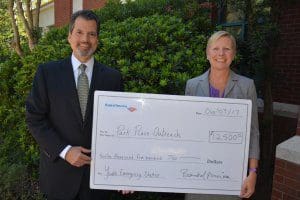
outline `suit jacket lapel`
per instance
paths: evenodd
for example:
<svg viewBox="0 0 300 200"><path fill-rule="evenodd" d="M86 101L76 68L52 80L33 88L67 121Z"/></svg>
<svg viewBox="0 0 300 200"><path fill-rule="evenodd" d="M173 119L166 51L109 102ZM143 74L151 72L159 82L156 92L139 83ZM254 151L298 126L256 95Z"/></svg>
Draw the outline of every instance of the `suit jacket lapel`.
<svg viewBox="0 0 300 200"><path fill-rule="evenodd" d="M231 70L230 71L230 76L227 83L224 93L224 96L225 98L229 96L228 95L234 87L236 83L237 79L237 77L235 73Z"/></svg>
<svg viewBox="0 0 300 200"><path fill-rule="evenodd" d="M94 92L96 88L96 84L97 85L97 89L99 89L99 85L103 85L103 81L102 72L101 74L102 69L101 65L96 62L96 59L94 63L92 77L89 91L89 95L87 104L86 119L83 121L87 122L91 120L90 118L91 114L93 111L93 104Z"/></svg>
<svg viewBox="0 0 300 200"><path fill-rule="evenodd" d="M80 124L82 123L82 119L79 101L77 92L76 85L74 78L74 74L73 69L71 62L71 58L70 57L62 61L61 68L61 75L64 89L66 97L69 101L75 116L78 120Z"/></svg>
<svg viewBox="0 0 300 200"><path fill-rule="evenodd" d="M199 80L199 88L198 86L197 91L195 95L198 96L204 96L209 97L209 81L208 79L210 70L207 71L203 74Z"/></svg>
<svg viewBox="0 0 300 200"><path fill-rule="evenodd" d="M199 85L198 87L195 95L200 96L205 96L209 97L209 76L210 70L208 70L200 77L199 81ZM231 70L230 72L230 76L227 83L224 93L224 97L228 97L228 96L234 87L238 79L237 75Z"/></svg>

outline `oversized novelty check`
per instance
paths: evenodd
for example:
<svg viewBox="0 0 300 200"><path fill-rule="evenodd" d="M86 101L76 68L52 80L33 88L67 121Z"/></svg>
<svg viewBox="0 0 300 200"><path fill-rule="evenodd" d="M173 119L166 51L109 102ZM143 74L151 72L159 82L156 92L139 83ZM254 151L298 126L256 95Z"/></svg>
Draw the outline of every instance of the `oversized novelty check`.
<svg viewBox="0 0 300 200"><path fill-rule="evenodd" d="M239 195L243 180L246 176L247 170L252 105L250 100L215 98L167 95L96 91L94 97L94 108L92 142L92 156L90 182L90 187L96 189L148 191L186 193L226 194Z"/></svg>

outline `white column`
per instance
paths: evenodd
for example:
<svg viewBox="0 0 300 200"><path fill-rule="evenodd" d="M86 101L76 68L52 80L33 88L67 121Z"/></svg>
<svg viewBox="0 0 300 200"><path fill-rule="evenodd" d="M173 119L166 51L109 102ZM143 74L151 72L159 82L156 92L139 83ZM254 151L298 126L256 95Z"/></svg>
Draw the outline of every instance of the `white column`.
<svg viewBox="0 0 300 200"><path fill-rule="evenodd" d="M73 0L73 13L79 10L82 10L83 8L83 0Z"/></svg>

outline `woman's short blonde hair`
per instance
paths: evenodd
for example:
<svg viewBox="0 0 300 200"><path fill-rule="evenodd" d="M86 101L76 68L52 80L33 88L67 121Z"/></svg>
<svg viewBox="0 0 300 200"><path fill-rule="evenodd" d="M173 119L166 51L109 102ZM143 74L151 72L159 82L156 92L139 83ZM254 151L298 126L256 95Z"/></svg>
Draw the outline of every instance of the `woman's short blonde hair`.
<svg viewBox="0 0 300 200"><path fill-rule="evenodd" d="M213 34L212 34L208 40L206 50L207 51L209 47L219 39L222 37L227 37L231 40L232 44L232 46L235 53L236 51L236 41L233 35L226 31L218 31Z"/></svg>

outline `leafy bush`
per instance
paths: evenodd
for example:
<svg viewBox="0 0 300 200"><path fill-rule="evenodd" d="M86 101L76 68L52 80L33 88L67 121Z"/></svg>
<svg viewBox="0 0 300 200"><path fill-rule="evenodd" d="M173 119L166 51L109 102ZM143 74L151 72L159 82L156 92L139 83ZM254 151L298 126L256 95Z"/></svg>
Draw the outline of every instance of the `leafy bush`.
<svg viewBox="0 0 300 200"><path fill-rule="evenodd" d="M36 199L34 200L42 199L42 195L38 193L38 188L36 180L31 177L30 171L26 171L26 166L20 163L9 164L5 164L1 163L0 166L0 191L1 199L10 200L21 199L19 200Z"/></svg>
<svg viewBox="0 0 300 200"><path fill-rule="evenodd" d="M126 5L120 2L122 1L116 0L110 0L103 9L99 10L96 10L96 12L99 16L102 23L106 23L105 22L110 20L121 21L125 20L130 17L136 18L141 17L147 16L155 14L162 13L165 11L165 8L168 4L169 0L150 0L152 1L147 0L127 1ZM174 0L177 1L179 0Z"/></svg>
<svg viewBox="0 0 300 200"><path fill-rule="evenodd" d="M102 30L99 50L95 56L101 62L108 65L117 67L122 73L125 81L126 91L172 94L183 94L185 83L188 78L200 74L206 64L206 58L204 54L204 50L206 41L206 37L193 32L193 28L191 23L185 24L182 19L172 16L153 15L148 17L138 18L130 18L122 22L109 21L104 24Z"/></svg>
<svg viewBox="0 0 300 200"><path fill-rule="evenodd" d="M137 18L154 15L155 14L164 15L168 14L171 15L175 15L182 18L182 19L200 23L200 24L196 24L195 28L199 28L203 22L209 22L210 9L201 8L196 0L127 0L127 4L123 4L120 0L109 0L104 8L96 11L99 16L102 23L110 20L119 21L123 21L130 17Z"/></svg>

